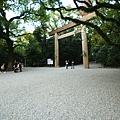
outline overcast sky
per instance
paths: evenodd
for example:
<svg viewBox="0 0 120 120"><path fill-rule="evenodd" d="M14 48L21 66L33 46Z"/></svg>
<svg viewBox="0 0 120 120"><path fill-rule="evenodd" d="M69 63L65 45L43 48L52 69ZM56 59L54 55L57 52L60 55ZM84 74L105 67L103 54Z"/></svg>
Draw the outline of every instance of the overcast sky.
<svg viewBox="0 0 120 120"><path fill-rule="evenodd" d="M70 5L74 5L74 4L73 0L61 0L63 4L63 5L67 6Z"/></svg>

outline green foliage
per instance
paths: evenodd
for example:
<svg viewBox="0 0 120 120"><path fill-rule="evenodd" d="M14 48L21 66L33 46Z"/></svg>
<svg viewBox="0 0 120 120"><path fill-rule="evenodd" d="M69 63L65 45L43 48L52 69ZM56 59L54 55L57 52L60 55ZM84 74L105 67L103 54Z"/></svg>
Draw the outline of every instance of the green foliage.
<svg viewBox="0 0 120 120"><path fill-rule="evenodd" d="M95 30L89 27L88 38L90 39L91 49L90 51L93 51L91 52L90 57L92 53L93 56L95 56L91 59L95 59L98 62L102 63L105 66L117 66L117 64L119 64L117 59L119 59L119 58L116 53L114 51L118 49L120 46L120 32L119 34L120 29L120 25L117 24L116 25L116 21L120 24L119 17L120 19L120 13L119 15L120 11L119 10L109 9L101 9L103 8L99 9L99 12L105 16L109 21L103 19L103 21L100 17L96 17L95 22L96 25L99 25L100 29L106 34L107 34L108 37L109 38L107 39L103 39ZM109 39L110 41L115 44L112 46L108 43L111 43L106 41ZM111 52L109 52L110 50L111 47ZM112 20L113 19L115 20ZM113 61L115 62L112 62Z"/></svg>
<svg viewBox="0 0 120 120"><path fill-rule="evenodd" d="M14 60L15 60L19 62L24 63L25 59L25 56L27 61L27 66L41 66L42 62L41 64L42 61L41 61L43 57L42 54L42 49L39 43L34 37L33 35L29 34L28 35L22 36L18 38L17 43L13 46L17 46L14 51Z"/></svg>
<svg viewBox="0 0 120 120"><path fill-rule="evenodd" d="M41 59L40 60L41 64L44 64L42 66L46 64L47 56L47 50L46 37L46 33L47 29L46 31L47 27L45 23L41 23L41 26L37 27L34 31L33 34L35 39L38 43L40 48L41 48Z"/></svg>
<svg viewBox="0 0 120 120"><path fill-rule="evenodd" d="M100 48L97 53L93 53L96 54L95 58L96 62L99 62L105 66L107 65L107 57L106 57L108 53L107 48L108 50L107 46L104 46L100 47Z"/></svg>
<svg viewBox="0 0 120 120"><path fill-rule="evenodd" d="M8 56L7 52L3 51L5 50L0 50L0 65L4 64L3 63L7 64L8 62Z"/></svg>
<svg viewBox="0 0 120 120"><path fill-rule="evenodd" d="M111 46L110 45L108 49L107 62L108 66L113 66L114 68L114 66L118 67L119 66L120 68L120 48Z"/></svg>
<svg viewBox="0 0 120 120"><path fill-rule="evenodd" d="M36 28L33 32L33 34L36 40L41 44L41 43L43 39L43 34L44 36L43 32L44 33L42 28L40 27L36 27Z"/></svg>
<svg viewBox="0 0 120 120"><path fill-rule="evenodd" d="M2 39L0 39L0 65L4 64L3 63L7 64L8 60L8 54L6 50L5 52L5 50L7 46L4 40Z"/></svg>
<svg viewBox="0 0 120 120"><path fill-rule="evenodd" d="M14 51L14 60L16 60L18 62L23 63L24 62L24 58L23 54L19 51L15 50L17 51Z"/></svg>
<svg viewBox="0 0 120 120"><path fill-rule="evenodd" d="M25 55L27 59L27 66L39 66L39 65L41 58L42 54L41 56L41 48L38 41L36 41L32 35L28 35L30 36L27 36L27 38L29 41L28 45L26 46Z"/></svg>
<svg viewBox="0 0 120 120"><path fill-rule="evenodd" d="M46 39L46 58L48 59L49 58L54 59L54 38L49 38L51 39Z"/></svg>
<svg viewBox="0 0 120 120"><path fill-rule="evenodd" d="M102 21L100 26L103 31L106 31L104 32L108 34L107 35L111 42L112 41L114 44L119 45L120 45L120 35L119 31L120 31L120 20L119 22L120 16L120 10L105 9L104 12L103 11L103 10L100 12L105 13L105 15L108 19L109 18L113 19L111 18L116 19L113 21ZM119 23L119 24L116 24L116 21Z"/></svg>
<svg viewBox="0 0 120 120"><path fill-rule="evenodd" d="M93 54L95 61L100 63L104 66L116 67L120 67L120 48L119 47L111 46L104 46L106 45L99 47L95 48Z"/></svg>

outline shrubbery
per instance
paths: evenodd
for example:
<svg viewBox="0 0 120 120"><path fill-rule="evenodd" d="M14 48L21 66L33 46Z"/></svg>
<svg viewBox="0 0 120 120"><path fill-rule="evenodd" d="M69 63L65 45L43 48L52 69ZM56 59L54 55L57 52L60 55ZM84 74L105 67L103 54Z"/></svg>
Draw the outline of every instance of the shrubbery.
<svg viewBox="0 0 120 120"><path fill-rule="evenodd" d="M120 48L119 47L111 46L105 46L105 45L101 47L96 47L93 51L93 56L95 61L100 63L105 67L120 67Z"/></svg>

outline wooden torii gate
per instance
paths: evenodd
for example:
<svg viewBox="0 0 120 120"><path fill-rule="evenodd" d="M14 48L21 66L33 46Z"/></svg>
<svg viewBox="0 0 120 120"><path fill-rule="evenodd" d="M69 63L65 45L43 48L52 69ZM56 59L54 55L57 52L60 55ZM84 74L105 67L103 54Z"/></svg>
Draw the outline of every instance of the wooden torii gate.
<svg viewBox="0 0 120 120"><path fill-rule="evenodd" d="M65 26L62 27L57 29L50 32L49 33L50 36L53 35L55 36L55 41L54 39L55 45L55 67L59 67L59 44L58 40L64 38L75 34L74 30L73 32L70 32L62 35L58 35L58 33L59 33L73 27L77 26L77 24L72 22L69 22L71 23L65 25ZM83 25L81 31L77 31L80 32L81 32L82 40L82 48L83 58L83 62L84 68L89 68L89 65L88 52L87 37L86 32L86 27L87 26ZM82 21L86 21L91 19L96 16L95 12L91 13L90 13L86 15L85 15L81 18L79 19Z"/></svg>

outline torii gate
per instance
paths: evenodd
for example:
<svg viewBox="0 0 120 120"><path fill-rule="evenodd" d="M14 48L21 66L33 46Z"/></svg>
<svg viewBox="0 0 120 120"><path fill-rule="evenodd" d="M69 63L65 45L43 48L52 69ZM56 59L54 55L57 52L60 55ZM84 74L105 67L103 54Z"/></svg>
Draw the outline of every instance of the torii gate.
<svg viewBox="0 0 120 120"><path fill-rule="evenodd" d="M76 33L74 31L72 32L67 33L62 35L58 35L58 33L59 33L73 27L77 26L77 24L72 22L70 22L70 23L62 27L57 29L50 32L49 33L50 37L51 35L55 35L55 42L54 40L55 44L55 67L59 67L59 44L58 40L72 35ZM89 65L88 52L87 37L86 32L86 27L87 26L83 25L81 31L77 31L80 32L81 32L82 40L82 48L83 58L83 62L84 68L89 68ZM84 21L85 21L89 20L94 17L96 16L95 12L91 13L90 13L86 15L85 15L79 20Z"/></svg>

